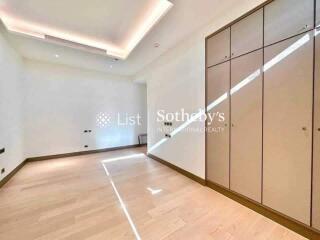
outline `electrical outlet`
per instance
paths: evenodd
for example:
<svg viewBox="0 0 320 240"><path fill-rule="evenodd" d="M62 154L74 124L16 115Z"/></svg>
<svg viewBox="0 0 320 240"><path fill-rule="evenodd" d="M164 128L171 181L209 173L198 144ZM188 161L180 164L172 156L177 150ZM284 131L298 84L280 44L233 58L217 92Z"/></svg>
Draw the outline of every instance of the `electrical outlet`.
<svg viewBox="0 0 320 240"><path fill-rule="evenodd" d="M88 148L88 145L85 145L84 148Z"/></svg>
<svg viewBox="0 0 320 240"><path fill-rule="evenodd" d="M2 168L1 170L1 174L4 174L5 172L5 168Z"/></svg>

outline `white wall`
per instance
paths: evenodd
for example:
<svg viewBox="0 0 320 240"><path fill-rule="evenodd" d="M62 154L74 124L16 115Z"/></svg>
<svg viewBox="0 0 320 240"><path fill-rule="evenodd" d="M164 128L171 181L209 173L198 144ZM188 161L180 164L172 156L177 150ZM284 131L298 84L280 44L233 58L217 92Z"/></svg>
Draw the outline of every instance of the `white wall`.
<svg viewBox="0 0 320 240"><path fill-rule="evenodd" d="M26 95L25 104L25 131L26 153L27 157L33 157L74 152L114 147L137 144L137 135L143 133L147 133L146 106L146 86L141 84L134 83L128 79L114 76L103 73L89 71L53 64L30 61L26 61L26 86L24 90ZM126 113L130 115L134 115L139 113L142 117L142 125L126 126L118 126L116 116L119 111L121 115L122 124ZM97 115L101 112L109 114L112 118L111 125L104 127L99 127L96 121ZM86 129L90 129L94 132L86 134L82 132ZM84 149L84 145L90 146Z"/></svg>
<svg viewBox="0 0 320 240"><path fill-rule="evenodd" d="M205 105L205 37L221 28L250 10L262 3L265 0L243 0L225 12L215 18L212 22L190 36L180 43L175 47L167 52L137 75L135 79L146 79L147 83L148 101L148 150L152 149L150 153L159 157L200 177L205 179L205 135L204 131L190 133L182 132L176 135L168 141L154 149L151 148L165 136L156 129L162 125L156 122L156 110L163 109L170 112L178 111L183 108L188 112L195 112L200 108L204 109ZM204 129L205 124L197 122L191 125L192 128L200 128ZM174 127L179 126L179 123L174 123Z"/></svg>
<svg viewBox="0 0 320 240"><path fill-rule="evenodd" d="M138 144L137 134L147 133L146 107L146 85L134 83L128 78L120 77L98 72L84 70L57 65L24 60L15 51L6 38L6 34L4 29L1 25L0 30L0 148L6 147L5 153L0 155L0 169L5 168L6 172L0 175L0 181L27 158L48 155L107 148ZM142 117L140 125L118 126L116 117L119 111L122 125L127 114L133 116L139 113ZM109 114L111 118L111 124L105 127L98 127L96 119L99 112ZM92 133L82 133L86 129L91 129ZM88 144L88 148L83 147Z"/></svg>
<svg viewBox="0 0 320 240"><path fill-rule="evenodd" d="M0 33L0 148L5 147L5 153L0 155L0 170L5 167L6 171L5 174L0 174L0 181L24 160L23 137L22 103L23 99L23 61L17 54L9 44L4 35L2 27L1 26Z"/></svg>

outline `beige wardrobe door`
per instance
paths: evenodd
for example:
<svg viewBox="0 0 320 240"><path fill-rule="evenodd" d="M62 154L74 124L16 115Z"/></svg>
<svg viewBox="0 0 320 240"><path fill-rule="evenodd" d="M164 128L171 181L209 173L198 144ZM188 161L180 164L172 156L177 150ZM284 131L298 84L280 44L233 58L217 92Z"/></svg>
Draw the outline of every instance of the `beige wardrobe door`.
<svg viewBox="0 0 320 240"><path fill-rule="evenodd" d="M265 6L265 45L269 45L276 42L298 34L308 30L312 29L314 25L314 0L276 0Z"/></svg>
<svg viewBox="0 0 320 240"><path fill-rule="evenodd" d="M263 9L260 9L247 17L236 23L231 27L231 57L236 57L243 54L262 48L263 44Z"/></svg>
<svg viewBox="0 0 320 240"><path fill-rule="evenodd" d="M316 26L319 27L320 25L320 0L316 0Z"/></svg>
<svg viewBox="0 0 320 240"><path fill-rule="evenodd" d="M231 65L231 145L230 168L231 166L230 177L230 188L236 192L256 201L261 203L261 183L262 161L262 74L261 70L263 62L263 56L262 49L232 60Z"/></svg>
<svg viewBox="0 0 320 240"><path fill-rule="evenodd" d="M230 28L227 28L227 29L213 36L207 40L207 66L209 67L223 62L229 59L230 57Z"/></svg>
<svg viewBox="0 0 320 240"><path fill-rule="evenodd" d="M313 31L309 34L301 35L271 46L265 49L265 56L264 97L264 133L263 204L308 225L310 224L311 168L312 123L313 67Z"/></svg>
<svg viewBox="0 0 320 240"><path fill-rule="evenodd" d="M229 116L229 100L228 93L230 85L230 62L227 62L207 69L207 104L208 114L220 113L224 114L224 121L219 121L219 118L215 118L211 125L209 121L207 121L208 130L207 133L207 143L206 147L207 155L207 164L206 166L207 180L229 188Z"/></svg>
<svg viewBox="0 0 320 240"><path fill-rule="evenodd" d="M315 66L315 83L314 94L315 98L314 103L314 133L313 164L313 204L313 227L320 230L320 28L317 33L316 39L315 60L316 61Z"/></svg>

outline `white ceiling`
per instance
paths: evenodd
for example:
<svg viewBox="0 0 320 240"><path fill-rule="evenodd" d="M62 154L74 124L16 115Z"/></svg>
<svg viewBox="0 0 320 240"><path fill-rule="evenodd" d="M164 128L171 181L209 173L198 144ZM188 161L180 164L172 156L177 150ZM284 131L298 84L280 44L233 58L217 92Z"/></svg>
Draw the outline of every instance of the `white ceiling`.
<svg viewBox="0 0 320 240"><path fill-rule="evenodd" d="M24 57L29 59L55 63L127 76L133 75L139 71L177 43L200 27L210 22L229 7L242 2L238 0L169 0L174 4L171 10L161 20L155 27L153 27L132 52L126 60L120 60L115 62L112 58L62 46L32 38L13 34L9 34L9 38L13 43L19 53ZM0 2L9 1L16 4L14 10L16 13L23 12L27 19L36 22L46 23L56 27L70 31L74 31L80 34L94 36L98 38L106 38L114 44L121 45L132 32L136 24L132 19L137 19L137 22L141 21L144 12L151 7L155 0L61 0L0 0ZM45 18L47 14L51 16L57 16L54 18ZM155 43L161 44L158 48L153 47ZM107 22L110 24L101 24L101 22ZM90 2L90 8L88 8L88 2ZM102 2L108 3L103 6ZM35 3L40 4L35 7Z"/></svg>
<svg viewBox="0 0 320 240"><path fill-rule="evenodd" d="M81 44L81 48L105 55L113 56L122 59L126 59L130 53L141 40L152 28L171 8L173 4L167 0L135 0L133 4L127 0L90 0L92 1L64 0L47 1L39 0L28 0L21 3L21 0L1 0L0 5L0 17L8 31L21 33L48 41L63 42L73 46Z"/></svg>

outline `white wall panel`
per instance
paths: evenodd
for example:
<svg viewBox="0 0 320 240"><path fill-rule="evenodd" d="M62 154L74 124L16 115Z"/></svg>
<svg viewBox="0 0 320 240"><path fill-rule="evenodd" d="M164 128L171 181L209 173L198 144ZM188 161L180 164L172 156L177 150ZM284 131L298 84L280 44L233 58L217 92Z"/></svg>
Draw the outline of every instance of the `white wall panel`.
<svg viewBox="0 0 320 240"><path fill-rule="evenodd" d="M5 153L0 155L0 170L5 167L5 173L0 175L0 180L1 180L20 164L25 159L24 152L24 144L23 137L24 133L23 128L23 110L22 106L24 93L23 78L23 63L22 58L18 55L10 44L4 33L2 28L0 26L0 148L5 148Z"/></svg>
<svg viewBox="0 0 320 240"><path fill-rule="evenodd" d="M147 133L146 118L146 86L134 83L125 78L109 75L102 73L72 68L60 65L30 61L26 61L26 87L24 90L26 94L25 104L26 114L25 112L26 151L27 157L33 157L107 148L138 144L138 134ZM133 125L125 124L126 116L136 116L138 113L142 117L141 125ZM110 122L104 126L100 125L96 120L100 113L104 113L110 117ZM86 128L93 131L90 133L83 133ZM88 148L83 147L88 144Z"/></svg>

